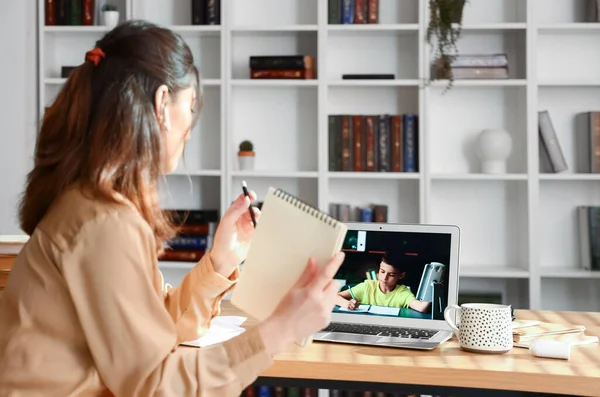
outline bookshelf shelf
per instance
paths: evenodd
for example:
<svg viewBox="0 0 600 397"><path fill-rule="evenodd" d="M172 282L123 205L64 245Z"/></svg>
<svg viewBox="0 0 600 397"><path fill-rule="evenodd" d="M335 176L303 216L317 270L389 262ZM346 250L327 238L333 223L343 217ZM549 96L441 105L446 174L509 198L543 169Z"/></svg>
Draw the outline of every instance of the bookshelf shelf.
<svg viewBox="0 0 600 397"><path fill-rule="evenodd" d="M445 174L441 173L439 174L432 174L431 177L432 180L454 180L458 181L462 180L467 181L471 180L474 181L524 181L528 179L526 174L511 173L507 174L485 174L481 173L461 174Z"/></svg>
<svg viewBox="0 0 600 397"><path fill-rule="evenodd" d="M118 0L122 19L147 19L178 31L192 48L201 75L206 105L185 150L185 162L165 180L164 208L215 208L223 212L240 193L242 179L262 198L270 186L277 186L329 212L331 203L344 203L355 207L377 204L388 204L388 222L449 223L461 226L461 289L468 291L500 291L514 307L538 309L600 310L600 297L594 291L599 274L581 269L576 211L577 205L600 205L600 174L581 173L576 160L581 157L574 120L578 113L600 109L600 49L598 42L600 23L586 23L583 0L468 0L463 15L463 33L458 45L461 54L507 53L509 62L509 78L493 80L456 80L448 92L448 80L436 80L431 70L432 48L425 40L429 17L428 2L416 0L379 0L379 21L375 24L329 24L328 0L222 0L219 25L192 25L189 2L181 5L179 0ZM385 115L418 115L416 172L330 172L328 159L328 117L332 115ZM43 11L38 13L39 115L62 87L61 67L79 65L87 52L108 29L98 26L44 26ZM249 57L255 55L312 55L317 63L315 80L266 80L250 78ZM476 150L477 136L484 129L506 129L513 141L505 175L483 174ZM549 173L541 167L537 112L548 109L569 169L562 173ZM256 154L254 169L246 171L238 166L237 152L239 143L247 138L254 142ZM160 262L168 282L175 284L191 264ZM393 80L345 80L343 74L394 74ZM44 0L37 0L40 11L44 9Z"/></svg>
<svg viewBox="0 0 600 397"><path fill-rule="evenodd" d="M373 80L349 80L329 80L327 84L331 87L391 87L414 86L418 86L420 83L418 79L394 80L373 79Z"/></svg>
<svg viewBox="0 0 600 397"><path fill-rule="evenodd" d="M396 180L394 179L403 180L411 180L420 178L420 174L412 172L400 172L402 173L394 172L328 172L327 176L331 179L375 179Z"/></svg>
<svg viewBox="0 0 600 397"><path fill-rule="evenodd" d="M476 265L463 265L461 268L460 276L466 278L481 278L504 279L526 279L530 277L529 271L525 270L521 267L516 266L514 267L506 266L508 267L483 267Z"/></svg>

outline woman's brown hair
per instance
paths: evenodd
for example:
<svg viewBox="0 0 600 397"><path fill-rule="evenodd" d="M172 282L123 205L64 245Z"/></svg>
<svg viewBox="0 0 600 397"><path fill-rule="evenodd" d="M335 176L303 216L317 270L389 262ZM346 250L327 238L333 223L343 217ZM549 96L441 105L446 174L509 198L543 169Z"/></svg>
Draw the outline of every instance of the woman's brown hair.
<svg viewBox="0 0 600 397"><path fill-rule="evenodd" d="M20 221L22 229L30 235L58 197L76 183L81 183L102 199L113 200L115 193L119 193L131 201L154 231L160 252L163 241L174 235L174 229L167 214L161 211L158 196L158 184L163 156L161 129L156 115L154 99L156 90L163 84L167 86L171 95L176 96L179 90L199 85L199 74L189 47L178 34L145 21L128 21L116 27L96 43L96 54L102 54L100 58L87 60L73 70L54 102L45 112L36 144L33 170L29 173L26 188L20 203Z"/></svg>

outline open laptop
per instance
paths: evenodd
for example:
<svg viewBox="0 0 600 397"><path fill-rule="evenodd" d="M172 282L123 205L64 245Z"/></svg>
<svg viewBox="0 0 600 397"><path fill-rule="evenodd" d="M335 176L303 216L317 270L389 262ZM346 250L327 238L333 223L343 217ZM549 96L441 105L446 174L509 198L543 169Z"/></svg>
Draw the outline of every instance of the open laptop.
<svg viewBox="0 0 600 397"><path fill-rule="evenodd" d="M312 338L317 341L431 350L452 337L452 331L445 321L443 313L447 305L457 303L458 291L460 231L458 227L449 225L362 223L350 222L342 249L347 254L335 278L341 284L339 304L333 309L331 324ZM350 308L347 303L353 299L361 304Z"/></svg>

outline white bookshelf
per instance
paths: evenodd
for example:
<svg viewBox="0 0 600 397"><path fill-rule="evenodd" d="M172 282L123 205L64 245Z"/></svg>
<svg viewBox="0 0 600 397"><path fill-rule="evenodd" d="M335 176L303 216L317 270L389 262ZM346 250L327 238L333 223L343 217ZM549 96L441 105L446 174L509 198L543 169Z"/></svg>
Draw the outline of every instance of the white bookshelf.
<svg viewBox="0 0 600 397"><path fill-rule="evenodd" d="M460 53L508 53L510 76L509 80L455 81L453 89L443 94L447 82L430 80L431 53L425 39L429 13L426 0L380 0L380 23L376 25L327 25L327 0L223 0L220 26L190 26L190 0L120 0L121 18L144 18L175 29L190 43L202 75L206 103L200 122L185 150L185 165L167 178L170 195L164 197L164 207L219 208L222 212L239 193L242 179L262 198L269 186L281 187L327 211L331 202L345 202L356 206L377 202L389 205L389 222L458 224L462 231L460 290L468 291L500 291L515 307L541 309L600 310L599 274L581 270L575 210L576 204L600 205L600 175L575 173L543 174L539 171L537 110L549 110L571 171L575 163L573 115L586 110L600 110L600 24L582 23L584 2L579 0L469 0L465 8ZM329 172L327 157L328 114L363 113L419 114L419 173L363 173ZM39 20L39 113L61 88L60 66L80 64L86 51L106 32L103 27L44 27L43 10ZM305 81L249 80L249 55L306 54L316 56L318 79ZM506 175L482 175L472 141L484 128L504 128L512 134L513 148ZM242 139L253 140L257 154L254 172L238 171L237 146ZM396 80L370 81L342 81L341 73L395 73ZM166 278L175 285L191 264L166 262L160 263Z"/></svg>

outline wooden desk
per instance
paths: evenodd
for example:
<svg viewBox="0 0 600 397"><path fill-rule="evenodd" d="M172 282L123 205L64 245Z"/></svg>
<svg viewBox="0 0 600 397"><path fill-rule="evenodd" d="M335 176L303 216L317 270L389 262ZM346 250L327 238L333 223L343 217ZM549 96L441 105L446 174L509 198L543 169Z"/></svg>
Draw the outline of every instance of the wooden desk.
<svg viewBox="0 0 600 397"><path fill-rule="evenodd" d="M378 390L393 391L394 387L405 386L403 390L428 387L430 391L423 394L466 394L470 390L478 395L493 396L493 390L502 391L501 395L530 395L528 393L550 393L570 395L600 396L600 344L573 347L570 361L533 357L527 349L515 348L505 355L491 355L467 353L460 349L457 340L453 339L432 351L425 351L316 342L304 349L294 345L276 357L274 365L261 375L256 384L289 385L313 387L329 388L332 384L341 382L356 386L355 382L381 386ZM516 310L516 318L586 325L586 334L600 336L600 313L533 311ZM246 315L232 306L229 301L222 301L222 315ZM257 322L249 317L244 326L251 326Z"/></svg>

